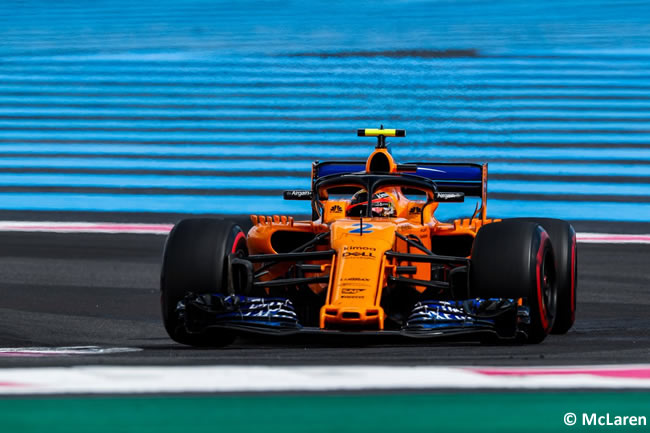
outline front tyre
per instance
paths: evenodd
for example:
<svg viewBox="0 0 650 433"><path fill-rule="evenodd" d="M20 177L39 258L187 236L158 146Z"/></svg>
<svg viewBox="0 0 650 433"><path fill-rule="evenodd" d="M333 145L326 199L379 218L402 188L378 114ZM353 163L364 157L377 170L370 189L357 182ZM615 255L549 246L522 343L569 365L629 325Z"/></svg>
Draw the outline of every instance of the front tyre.
<svg viewBox="0 0 650 433"><path fill-rule="evenodd" d="M552 243L556 261L556 266L558 290L557 313L551 333L556 334L565 334L570 330L575 321L577 298L577 267L578 255L575 229L567 222L563 220L547 218L517 218L512 220L537 222L547 231Z"/></svg>
<svg viewBox="0 0 650 433"><path fill-rule="evenodd" d="M554 254L548 233L538 223L523 221L502 221L484 226L478 232L473 245L470 270L470 287L472 295L481 298L496 298L523 299L529 311L529 323L527 331L527 343L541 343L551 331L556 314L557 302L557 287Z"/></svg>
<svg viewBox="0 0 650 433"><path fill-rule="evenodd" d="M170 337L175 341L185 345L221 347L234 342L234 337L231 333L222 331L210 331L199 333L188 332L183 321L179 317L177 310L178 303L183 301L189 291L196 294L219 293L226 293L228 275L227 258L230 253L246 252L246 238L240 226L231 221L217 219L198 218L183 220L176 224L169 235L164 250L161 274L161 306L164 326Z"/></svg>

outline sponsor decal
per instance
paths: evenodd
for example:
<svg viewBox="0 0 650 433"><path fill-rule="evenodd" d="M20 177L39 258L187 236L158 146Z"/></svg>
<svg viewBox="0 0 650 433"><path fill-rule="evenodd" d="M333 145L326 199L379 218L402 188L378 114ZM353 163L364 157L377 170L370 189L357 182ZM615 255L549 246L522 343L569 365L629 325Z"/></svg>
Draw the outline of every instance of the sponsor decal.
<svg viewBox="0 0 650 433"><path fill-rule="evenodd" d="M409 210L409 214L414 214L412 215L419 214L422 212L422 208L418 206L414 206Z"/></svg>
<svg viewBox="0 0 650 433"><path fill-rule="evenodd" d="M330 208L330 212L333 213L342 213L343 211L342 207L339 205L334 205Z"/></svg>
<svg viewBox="0 0 650 433"><path fill-rule="evenodd" d="M348 232L351 234L372 233L372 230L368 230L374 226L372 224L362 223L356 223L352 225L359 228L352 229L352 230Z"/></svg>
<svg viewBox="0 0 650 433"><path fill-rule="evenodd" d="M360 293L365 291L367 289L357 288L343 288L341 291L342 295L356 295Z"/></svg>
<svg viewBox="0 0 650 433"><path fill-rule="evenodd" d="M345 278L341 279L339 285L344 288L346 288L342 290L366 290L359 287L370 287L370 278L355 277Z"/></svg>
<svg viewBox="0 0 650 433"><path fill-rule="evenodd" d="M343 257L353 257L368 258L372 258L374 259L375 257L373 252L365 251L344 251L342 254Z"/></svg>
<svg viewBox="0 0 650 433"><path fill-rule="evenodd" d="M464 202L464 193L460 192L436 192L435 195L435 202Z"/></svg>
<svg viewBox="0 0 650 433"><path fill-rule="evenodd" d="M367 289L355 287L353 288L346 287L348 288L341 288L340 293L340 298L353 299L364 299L365 297L363 293Z"/></svg>
<svg viewBox="0 0 650 433"><path fill-rule="evenodd" d="M472 321L471 316L469 316L462 310L450 302L444 301L431 301L427 303L423 302L417 303L414 307L409 318L410 322L422 321L425 320L435 322L446 322L444 321L459 322Z"/></svg>
<svg viewBox="0 0 650 433"><path fill-rule="evenodd" d="M312 191L308 190L287 190L289 191L284 191L283 195L285 200L311 200L312 198Z"/></svg>

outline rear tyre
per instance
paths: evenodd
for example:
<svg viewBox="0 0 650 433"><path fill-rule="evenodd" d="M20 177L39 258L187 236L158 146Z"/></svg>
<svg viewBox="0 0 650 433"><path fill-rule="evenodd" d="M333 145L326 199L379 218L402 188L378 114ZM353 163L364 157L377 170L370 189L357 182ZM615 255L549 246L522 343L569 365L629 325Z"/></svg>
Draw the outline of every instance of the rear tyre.
<svg viewBox="0 0 650 433"><path fill-rule="evenodd" d="M506 298L515 299L522 298L529 309L530 323L527 330L527 343L541 343L551 331L556 314L557 294L555 263L551 241L547 233L538 223L524 221L504 221L486 225L479 230L475 239L472 251L470 273L470 287L472 296L483 298Z"/></svg>
<svg viewBox="0 0 650 433"><path fill-rule="evenodd" d="M556 261L556 266L558 294L556 318L551 333L554 334L564 334L570 330L574 323L577 303L577 265L578 255L575 231L571 224L563 220L546 218L518 218L510 220L536 222L546 230L551 240Z"/></svg>
<svg viewBox="0 0 650 433"><path fill-rule="evenodd" d="M190 292L197 294L216 293L226 293L227 283L227 258L230 253L246 252L246 238L240 226L231 221L215 219L199 218L183 220L176 224L169 235L164 250L161 277L161 304L163 320L166 331L173 340L182 344L205 347L221 347L234 342L234 334L222 331L209 331L201 333L189 333L180 319L176 311L178 304Z"/></svg>

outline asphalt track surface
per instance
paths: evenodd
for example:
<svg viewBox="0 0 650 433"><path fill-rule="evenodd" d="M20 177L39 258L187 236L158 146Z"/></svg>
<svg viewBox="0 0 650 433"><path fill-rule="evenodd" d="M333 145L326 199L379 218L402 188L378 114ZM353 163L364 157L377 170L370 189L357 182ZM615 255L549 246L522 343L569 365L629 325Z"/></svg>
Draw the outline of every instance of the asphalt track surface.
<svg viewBox="0 0 650 433"><path fill-rule="evenodd" d="M114 365L190 365L209 364L248 365L496 365L620 364L646 362L650 353L650 303L648 263L650 245L579 245L578 315L576 325L567 335L550 337L541 345L519 346L487 346L472 342L379 341L295 339L291 340L241 339L225 349L196 349L175 344L167 336L160 320L158 283L161 254L166 236L145 235L19 233L0 233L0 347L71 346L132 347L144 349L137 352L103 355L26 357L0 356L0 367L109 364Z"/></svg>

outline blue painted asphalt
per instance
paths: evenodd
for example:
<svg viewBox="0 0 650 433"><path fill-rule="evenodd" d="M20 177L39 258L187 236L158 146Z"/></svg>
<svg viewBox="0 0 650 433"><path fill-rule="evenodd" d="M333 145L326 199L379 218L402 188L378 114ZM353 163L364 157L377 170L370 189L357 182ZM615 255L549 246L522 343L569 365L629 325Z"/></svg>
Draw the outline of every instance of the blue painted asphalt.
<svg viewBox="0 0 650 433"><path fill-rule="evenodd" d="M150 171L185 171L188 175L198 170L232 173L248 173L259 171L277 172L279 177L289 173L309 179L311 161L289 160L285 161L252 159L228 160L193 160L171 159L134 159L124 158L42 157L21 158L3 157L0 160L0 168L25 169L73 169L96 170L135 170L143 172ZM554 176L576 176L591 177L597 180L608 176L627 177L646 178L650 176L650 164L604 164L574 163L565 164L543 163L517 163L493 162L488 165L490 174L525 175L546 175L551 183ZM620 189L619 193L626 193L627 189ZM490 181L490 186L494 181Z"/></svg>
<svg viewBox="0 0 650 433"><path fill-rule="evenodd" d="M267 145L262 147L253 145L234 145L226 143L195 145L135 145L113 144L97 142L92 144L0 144L0 164L7 166L38 164L46 166L47 161L42 158L34 159L39 155L105 155L199 157L228 157L257 158L273 157L278 158L308 158L299 163L304 167L308 167L312 160L327 158L335 159L339 158L358 159L373 149L371 145L361 143L354 145L343 145L333 142L329 145ZM414 158L425 160L443 159L448 160L466 159L487 160L493 159L552 160L573 162L576 169L585 172L592 170L606 170L606 166L599 164L591 165L582 161L617 161L617 164L609 164L615 168L635 170L642 172L644 165L618 164L625 161L650 161L650 149L643 147L621 148L589 148L503 147L498 148L488 147L429 145L408 146L393 146L392 151L395 156L403 160ZM26 159L17 159L10 157L15 154L34 154ZM54 159L48 159L54 168L62 163ZM287 163L288 170L297 165L295 160ZM96 159L86 158L91 169ZM222 169L232 162L222 160L221 165ZM286 162L277 162L276 166L279 171ZM561 169L565 169L565 165L559 166L557 175ZM503 169L507 167L518 167L502 165ZM553 174L545 169L544 173ZM123 161L117 158L116 163ZM251 168L259 168L252 164Z"/></svg>
<svg viewBox="0 0 650 433"><path fill-rule="evenodd" d="M283 201L271 196L223 196L219 197L169 194L163 199L157 195L129 194L117 196L110 194L57 193L52 193L0 193L0 199L5 210L34 210L47 211L60 210L63 203L68 211L139 212L208 213L239 214L246 213L267 215L271 214L306 215L310 213L309 203L303 202ZM490 217L501 218L524 216L537 216L577 220L636 222L646 222L650 220L650 204L594 202L581 202L579 206L569 201L555 201L491 200L488 204L488 213ZM436 214L439 218L468 217L472 214L473 207L465 206L462 213L458 206L440 207Z"/></svg>
<svg viewBox="0 0 650 433"><path fill-rule="evenodd" d="M332 117L345 118L352 118L356 121L374 122L377 116L392 117L392 108L374 108L373 113L365 115L358 110L341 106L335 110L329 106L284 108L280 110L276 107L241 108L216 106L208 108L197 108L192 104L187 104L181 108L159 108L145 104L141 106L113 108L104 100L89 113L88 108L48 107L41 98L14 98L13 104L20 102L23 104L9 107L0 105L0 118L42 118L46 120L53 116L59 119L66 116L69 120L84 119L91 116L100 118L104 117L131 118L135 121L141 116L160 118L170 122L177 118L200 117L195 124L201 121L212 121L224 118L243 120L262 120L267 121L276 120L286 122L287 116L315 120L325 120ZM602 108L584 107L578 111L567 109L538 109L502 107L490 112L472 107L459 106L455 109L435 107L431 107L425 112L420 111L417 115L408 116L412 120L421 120L438 121L453 119L472 119L477 122L482 121L534 121L538 119L562 120L575 119L598 121L611 121L635 119L641 121L650 120L650 113L636 110L634 106L628 108L604 110ZM232 101L219 101L219 105Z"/></svg>
<svg viewBox="0 0 650 433"><path fill-rule="evenodd" d="M457 120L452 123L446 119L428 121L426 126L436 131L436 136L443 140L458 139L468 141L466 134L443 132L449 130L476 131L476 140L488 141L487 134L500 133L507 130L509 134L517 134L521 131L528 133L532 131L561 131L550 135L555 139L561 135L562 131L570 132L578 130L588 130L605 133L613 133L617 137L628 138L628 134L640 134L647 140L650 135L650 126L644 122L635 123L623 122L574 121L570 122L560 120L548 121L531 121L521 120L504 122L496 120L485 123L478 123L474 120L466 121ZM177 120L173 119L153 120L137 120L89 119L65 119L66 128L92 129L125 129L161 131L180 129L191 133L208 129L219 135L232 129L233 120L202 122L194 120ZM0 129L7 131L37 128L60 128L62 123L60 119L53 120L43 119L16 119L0 120ZM264 129L271 131L286 128L286 120L254 120L240 119L237 124L244 129ZM291 128L310 131L320 128L324 131L323 137L328 137L327 129L335 130L346 126L341 121L319 120L303 120L300 126ZM623 127L626 131L626 136L619 132ZM228 133L229 138L235 136Z"/></svg>
<svg viewBox="0 0 650 433"><path fill-rule="evenodd" d="M409 119L413 116L420 117L441 109L461 110L468 109L482 110L486 116L492 115L492 110L518 110L522 108L543 108L563 111L569 109L575 114L582 113L584 109L599 110L644 110L646 114L650 107L650 100L643 91L632 97L623 99L609 98L580 98L562 97L545 99L544 95L519 99L500 98L480 99L465 98L463 93L457 92L457 98L423 98L415 92L403 95L387 103L377 104L375 100L366 98L362 95L356 98L341 99L338 95L321 95L317 98L307 98L288 93L280 98L264 95L254 97L236 92L211 89L198 95L190 93L184 89L159 88L143 96L140 88L118 89L103 87L92 88L75 86L66 88L55 86L46 87L34 86L24 87L19 90L2 88L0 83L0 104L14 104L18 107L44 103L53 108L64 107L71 103L80 104L93 110L99 105L126 107L133 104L150 109L156 109L162 106L173 104L178 106L177 110L194 109L196 105L207 106L213 109L252 107L273 109L290 107L295 109L316 108L332 110L358 108L360 116L372 116L376 108L381 113L389 112L393 116ZM414 104L424 111L414 110ZM184 113L177 111L178 116Z"/></svg>
<svg viewBox="0 0 650 433"><path fill-rule="evenodd" d="M223 189L264 190L301 189L310 187L310 180L308 176L297 177L293 176L207 176L185 175L161 175L139 174L132 175L116 174L84 174L0 173L0 187L21 186L50 187L73 187L132 188L191 189L219 190ZM550 195L560 195L629 196L650 197L650 184L585 182L537 181L495 180L489 182L489 192L495 193Z"/></svg>
<svg viewBox="0 0 650 433"><path fill-rule="evenodd" d="M258 154L264 155L263 143L275 144L289 142L320 141L341 142L350 140L352 133L320 131L314 122L313 128L294 132L286 125L273 130L239 130L234 126L228 130L211 129L205 130L164 130L152 131L134 126L127 130L111 129L105 130L80 130L64 127L54 130L3 129L2 135L5 140L37 140L44 142L55 140L88 140L99 142L110 140L126 140L146 142L185 141L212 143L218 140L233 143L242 143L259 142L260 146ZM650 133L629 134L618 132L610 133L598 132L587 132L573 135L570 130L559 132L525 132L481 133L471 134L464 132L443 132L432 130L424 132L430 136L420 136L415 144L428 142L457 142L476 145L500 143L507 143L523 145L533 143L546 143L558 146L568 146L589 143L596 145L609 145L615 148L616 144L645 147L650 140ZM346 130L357 131L351 126L356 123L348 121ZM416 128L426 126L409 123Z"/></svg>
<svg viewBox="0 0 650 433"><path fill-rule="evenodd" d="M230 88L238 88L246 91L263 93L263 90L245 88L249 85L259 86L272 84L275 89L283 90L285 86L295 86L307 84L315 84L319 86L318 93L331 88L332 93L338 94L345 90L355 93L365 90L363 86L358 90L350 89L367 83L369 79L379 81L389 79L394 80L396 75L400 76L400 81L394 84L391 89L381 89L382 93L403 93L405 88L416 85L419 93L440 92L452 84L459 87L470 86L481 86L521 88L520 94L526 94L526 87L553 85L588 87L605 87L597 93L604 95L617 94L615 90L609 91L606 87L620 87L621 94L627 94L627 87L650 87L647 76L600 78L587 77L577 78L554 73L545 78L529 78L527 73L516 77L506 73L477 78L458 76L451 71L445 76L434 75L430 72L416 76L404 76L400 73L388 72L380 74L371 73L340 74L333 80L331 70L318 73L312 72L305 76L287 77L286 75L274 76L269 74L244 76L240 74L214 75L216 74L172 76L168 73L162 74L114 75L73 75L51 74L34 75L18 74L0 74L4 88L18 90L30 82L41 85L79 84L101 86L108 82L112 86L140 84L146 89L153 83L157 86L161 84L173 85L181 88L192 87L196 91L212 86L222 86L226 85ZM476 90L483 95L497 93L497 89ZM565 89L557 93L571 93L572 89ZM499 89L505 93L511 89ZM481 75L478 70L474 75ZM586 95L593 94L587 91Z"/></svg>
<svg viewBox="0 0 650 433"><path fill-rule="evenodd" d="M407 129L407 138L392 140L394 155L401 160L489 162L489 193L514 195L516 201L490 200L489 210L497 216L541 215L580 220L649 221L650 175L650 32L646 32L650 5L640 2L570 0L481 2L332 2L317 0L279 5L258 0L226 1L54 2L31 0L18 3L0 3L0 187L0 209L31 210L246 213L309 213L308 204L281 201L280 190L308 186L311 160L363 158L372 148L373 140L355 137L355 128L384 125ZM169 194L141 195L136 188L156 188ZM116 194L93 192L93 188L115 188ZM453 204L439 210L452 216ZM245 190L249 197L236 196L235 189ZM181 190L199 191L186 196ZM213 177L196 171L213 171Z"/></svg>
<svg viewBox="0 0 650 433"><path fill-rule="evenodd" d="M221 86L199 86L195 83L186 83L182 85L153 85L147 81L140 83L114 83L108 80L85 83L81 82L68 88L90 92L96 91L109 93L134 91L134 84L140 84L139 91L143 93L153 93L174 92L190 96L200 95L210 92L218 93L229 92L250 98L261 97L282 97L289 95L300 97L351 97L366 98L370 96L377 98L402 98L416 95L420 98L452 98L456 97L473 98L535 98L539 99L555 97L574 98L638 98L646 88L611 88L605 87L595 88L565 87L567 88L523 87L512 85L498 85L493 88L474 88L450 79L446 86L434 87L419 87L414 83L381 89L358 85L349 87L339 83L321 82L306 83L300 86L293 82L270 83L266 85L255 86L253 81ZM19 80L14 84L5 84L2 90L19 92L36 87L56 86L57 82L45 83L37 81L26 83ZM554 81L558 87L563 86L564 78L560 77ZM65 91L65 86L60 89ZM422 80L428 80L425 76Z"/></svg>

